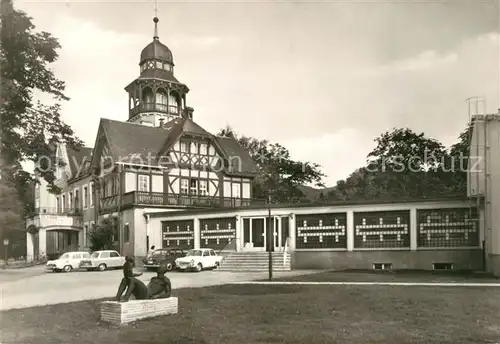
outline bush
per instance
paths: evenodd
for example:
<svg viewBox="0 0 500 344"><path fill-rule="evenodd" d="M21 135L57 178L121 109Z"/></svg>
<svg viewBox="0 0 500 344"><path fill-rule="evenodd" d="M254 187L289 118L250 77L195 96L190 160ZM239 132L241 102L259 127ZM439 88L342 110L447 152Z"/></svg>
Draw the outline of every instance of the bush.
<svg viewBox="0 0 500 344"><path fill-rule="evenodd" d="M90 249L93 251L104 250L108 250L113 249L113 236L115 228L115 222L109 219L104 219L101 224L92 228L88 233L90 242Z"/></svg>

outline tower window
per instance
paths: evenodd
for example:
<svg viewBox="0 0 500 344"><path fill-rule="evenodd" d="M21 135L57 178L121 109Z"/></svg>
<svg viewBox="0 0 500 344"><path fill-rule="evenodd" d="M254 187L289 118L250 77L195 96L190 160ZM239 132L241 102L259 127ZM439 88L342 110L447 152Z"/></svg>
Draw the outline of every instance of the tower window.
<svg viewBox="0 0 500 344"><path fill-rule="evenodd" d="M184 152L185 153L189 152L189 146L187 142L183 141L181 141L180 144L180 148L181 152Z"/></svg>
<svg viewBox="0 0 500 344"><path fill-rule="evenodd" d="M206 180L200 180L199 183L199 194L202 196L207 196L208 194L208 184Z"/></svg>
<svg viewBox="0 0 500 344"><path fill-rule="evenodd" d="M162 69L162 62L156 61L156 68L161 69Z"/></svg>
<svg viewBox="0 0 500 344"><path fill-rule="evenodd" d="M207 155L208 151L208 148L206 143L201 143L200 146L200 154L205 155Z"/></svg>
<svg viewBox="0 0 500 344"><path fill-rule="evenodd" d="M189 192L188 184L189 186L189 180L187 179L181 179L180 186L180 190L181 194L187 195Z"/></svg>
<svg viewBox="0 0 500 344"><path fill-rule="evenodd" d="M149 192L149 176L147 175L139 175L138 178L138 191L147 192Z"/></svg>
<svg viewBox="0 0 500 344"><path fill-rule="evenodd" d="M196 154L200 153L198 151L198 147L197 143L193 142L192 141L190 148L190 153L192 154Z"/></svg>
<svg viewBox="0 0 500 344"><path fill-rule="evenodd" d="M190 194L193 195L197 195L198 193L198 180L196 179L191 179L190 182Z"/></svg>

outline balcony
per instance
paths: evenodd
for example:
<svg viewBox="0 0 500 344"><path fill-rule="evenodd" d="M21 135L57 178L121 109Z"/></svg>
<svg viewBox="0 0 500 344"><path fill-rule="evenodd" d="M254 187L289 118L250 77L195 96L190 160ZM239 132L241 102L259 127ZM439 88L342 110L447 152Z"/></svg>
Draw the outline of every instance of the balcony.
<svg viewBox="0 0 500 344"><path fill-rule="evenodd" d="M147 192L133 191L123 195L121 207L128 207L136 205L147 206L168 206L191 207L214 208L232 208L239 207L262 206L266 204L265 200L225 198L206 196L180 195L165 194L160 192ZM118 195L102 198L101 201L101 211L105 212L110 211L116 211L118 208Z"/></svg>
<svg viewBox="0 0 500 344"><path fill-rule="evenodd" d="M180 113L180 108L176 105L168 105L160 103L142 103L131 109L130 112L131 117L143 112L156 112L179 115Z"/></svg>
<svg viewBox="0 0 500 344"><path fill-rule="evenodd" d="M41 208L37 208L29 214L29 216L44 215L55 215L76 216L82 216L82 209L76 208L66 208L46 207L39 207Z"/></svg>
<svg viewBox="0 0 500 344"><path fill-rule="evenodd" d="M48 207L42 207L34 210L29 216L26 221L26 226L28 227L34 225L39 228L50 226L56 226L83 227L83 218L81 209L70 208L60 209Z"/></svg>

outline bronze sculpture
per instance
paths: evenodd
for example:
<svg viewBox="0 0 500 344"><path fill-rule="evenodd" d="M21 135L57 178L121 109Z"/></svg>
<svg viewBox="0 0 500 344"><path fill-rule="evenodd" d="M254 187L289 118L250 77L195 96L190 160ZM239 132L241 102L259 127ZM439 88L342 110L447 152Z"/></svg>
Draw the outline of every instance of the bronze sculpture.
<svg viewBox="0 0 500 344"><path fill-rule="evenodd" d="M133 267L135 266L133 257L127 256L125 264L123 266L123 277L118 289L116 297L116 301L120 303L122 294L127 289L122 301L127 302L132 294L136 300L140 300L164 298L170 297L171 293L171 282L164 274L166 273L167 269L163 266L158 269L156 277L151 278L150 282L147 287L144 283L136 278L134 278L143 274L141 273L133 273Z"/></svg>
<svg viewBox="0 0 500 344"><path fill-rule="evenodd" d="M148 291L148 298L153 299L163 298L167 298L171 296L171 283L168 277L164 276L167 271L167 266L162 266L158 269L156 277L151 278L150 282L147 287Z"/></svg>

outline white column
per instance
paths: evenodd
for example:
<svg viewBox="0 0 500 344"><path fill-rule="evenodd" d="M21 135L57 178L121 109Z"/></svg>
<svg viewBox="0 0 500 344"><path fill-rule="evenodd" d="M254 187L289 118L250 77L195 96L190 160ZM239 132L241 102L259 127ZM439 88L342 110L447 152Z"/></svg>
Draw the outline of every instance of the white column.
<svg viewBox="0 0 500 344"><path fill-rule="evenodd" d="M27 232L26 233L26 239L27 237L26 246L27 244L26 251L26 257L27 261L32 261L34 258L34 252L33 239L33 235Z"/></svg>
<svg viewBox="0 0 500 344"><path fill-rule="evenodd" d="M355 235L354 220L354 213L352 210L348 210L346 214L346 225L347 245L347 251L353 251L354 249L354 239Z"/></svg>
<svg viewBox="0 0 500 344"><path fill-rule="evenodd" d="M416 251L417 249L417 209L415 208L411 208L410 211L410 250L412 251Z"/></svg>
<svg viewBox="0 0 500 344"><path fill-rule="evenodd" d="M200 229L200 223L199 218L194 218L193 222L194 238L194 247L195 249L199 249L200 247L201 236Z"/></svg>
<svg viewBox="0 0 500 344"><path fill-rule="evenodd" d="M83 249L85 246L85 237L84 228L83 228L79 230L78 237L78 244L79 250L83 250Z"/></svg>
<svg viewBox="0 0 500 344"><path fill-rule="evenodd" d="M296 248L296 216L295 214L291 214L291 218L289 222L289 226L290 246L290 250L295 250Z"/></svg>
<svg viewBox="0 0 500 344"><path fill-rule="evenodd" d="M241 217L238 215L236 216L235 227L235 244L236 252L240 252L242 247L242 246L243 226Z"/></svg>
<svg viewBox="0 0 500 344"><path fill-rule="evenodd" d="M46 232L48 232L44 229L40 229L39 232L39 255L43 255L47 256L46 245Z"/></svg>

